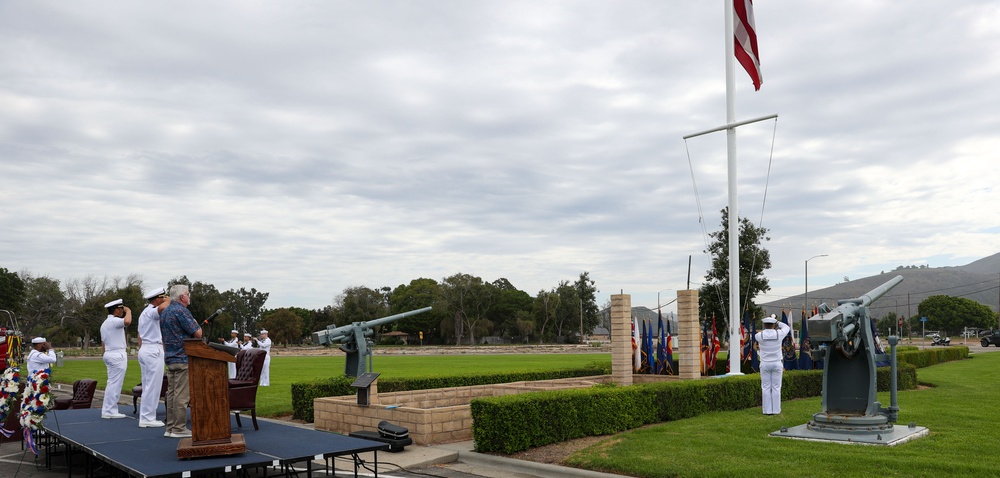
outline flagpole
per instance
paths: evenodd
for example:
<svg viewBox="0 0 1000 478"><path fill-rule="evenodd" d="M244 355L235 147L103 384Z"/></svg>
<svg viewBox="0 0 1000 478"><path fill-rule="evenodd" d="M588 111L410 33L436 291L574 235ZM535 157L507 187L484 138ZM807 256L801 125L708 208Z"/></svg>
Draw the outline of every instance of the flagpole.
<svg viewBox="0 0 1000 478"><path fill-rule="evenodd" d="M737 168L735 110L735 68L734 35L734 9L733 0L723 0L725 16L725 39L726 107L728 185L729 275L729 328L730 332L729 349L729 373L733 375L742 375L739 359L740 355L738 331L740 286L739 277L739 221L737 185Z"/></svg>

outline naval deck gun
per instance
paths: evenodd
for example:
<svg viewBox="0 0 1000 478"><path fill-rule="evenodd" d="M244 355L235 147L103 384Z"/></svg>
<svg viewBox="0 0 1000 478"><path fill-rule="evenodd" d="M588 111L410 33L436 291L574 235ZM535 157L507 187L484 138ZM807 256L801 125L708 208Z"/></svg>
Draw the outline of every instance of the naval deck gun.
<svg viewBox="0 0 1000 478"><path fill-rule="evenodd" d="M813 347L811 351L803 350L799 353L811 353L813 360L823 360L822 411L814 414L807 424L789 429L785 428L770 435L815 440L827 440L851 443L882 444L889 445L927 434L927 429L910 424L907 428L893 428L898 418L896 357L895 352L899 337L889 336L890 354L879 353L872 331L872 319L869 313L869 306L901 282L903 277L898 276L857 298L839 300L834 308L822 303L819 313L809 318L806 325ZM891 362L890 406L886 408L877 400L877 362Z"/></svg>
<svg viewBox="0 0 1000 478"><path fill-rule="evenodd" d="M371 362L373 343L370 337L374 334L374 328L410 316L429 311L432 307L418 309L376 319L370 321L358 322L342 326L329 326L324 330L312 333L313 342L322 345L340 344L339 348L346 353L346 358L344 372L346 376L360 377L365 371L365 364L364 357L368 357L368 371L373 371Z"/></svg>

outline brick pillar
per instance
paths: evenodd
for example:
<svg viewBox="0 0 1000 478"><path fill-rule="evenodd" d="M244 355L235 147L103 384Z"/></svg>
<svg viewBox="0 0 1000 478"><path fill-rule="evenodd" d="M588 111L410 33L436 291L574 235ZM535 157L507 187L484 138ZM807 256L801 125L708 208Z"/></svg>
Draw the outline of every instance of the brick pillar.
<svg viewBox="0 0 1000 478"><path fill-rule="evenodd" d="M612 382L618 385L633 385L632 347L631 312L631 298L629 294L611 295L611 306L610 310L611 318L612 362Z"/></svg>
<svg viewBox="0 0 1000 478"><path fill-rule="evenodd" d="M698 296L698 290L682 290L677 292L678 300L678 319L679 333L677 338L678 346L679 378L690 379L700 379L700 330L698 318L699 311Z"/></svg>

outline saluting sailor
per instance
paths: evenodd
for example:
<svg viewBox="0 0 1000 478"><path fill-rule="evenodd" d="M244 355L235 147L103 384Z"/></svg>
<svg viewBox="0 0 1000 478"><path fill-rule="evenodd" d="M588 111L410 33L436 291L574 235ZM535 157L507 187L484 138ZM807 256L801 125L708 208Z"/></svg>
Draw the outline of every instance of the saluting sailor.
<svg viewBox="0 0 1000 478"><path fill-rule="evenodd" d="M783 366L782 360L783 356L781 348L782 341L789 333L791 329L787 324L777 321L775 314L762 318L764 329L755 334L755 338L759 346L761 383L762 389L762 404L763 414L768 415L781 414L781 393Z"/></svg>
<svg viewBox="0 0 1000 478"><path fill-rule="evenodd" d="M268 336L268 331L265 329L260 332L261 336L258 342L260 346L266 353L260 377L259 384L261 386L269 386L269 368L271 359L270 352L272 343Z"/></svg>
<svg viewBox="0 0 1000 478"><path fill-rule="evenodd" d="M219 339L224 345L240 349L240 343L237 329L236 331L234 328L231 332L231 338L228 340ZM228 362L228 372L229 378L235 378L236 368L235 362Z"/></svg>
<svg viewBox="0 0 1000 478"><path fill-rule="evenodd" d="M105 419L126 418L124 414L119 413L118 404L125 376L127 365L125 328L132 322L131 310L123 304L122 299L117 299L104 305L109 314L100 328L103 352L103 359L107 369L108 379L103 401L101 417Z"/></svg>
<svg viewBox="0 0 1000 478"><path fill-rule="evenodd" d="M244 340L240 346L241 349L246 349L255 348L258 346L255 339L253 339L251 334L248 332L243 333Z"/></svg>
<svg viewBox="0 0 1000 478"><path fill-rule="evenodd" d="M171 302L163 286L149 291L143 296L148 302L147 307L142 311L138 319L138 328L139 344L138 359L141 370L141 380L143 392L143 398L139 408L139 427L164 427L165 423L156 419L156 413L162 388L162 384L164 372L164 353L163 344L160 328L160 314Z"/></svg>
<svg viewBox="0 0 1000 478"><path fill-rule="evenodd" d="M30 376L40 370L49 369L51 364L57 362L57 357L54 350L44 337L36 337L31 340L32 345L32 349L29 353L26 360L26 365Z"/></svg>

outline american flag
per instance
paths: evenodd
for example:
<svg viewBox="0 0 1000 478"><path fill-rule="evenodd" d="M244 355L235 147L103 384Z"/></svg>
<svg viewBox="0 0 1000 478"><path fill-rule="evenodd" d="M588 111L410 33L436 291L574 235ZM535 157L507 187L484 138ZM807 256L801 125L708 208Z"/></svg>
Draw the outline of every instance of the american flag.
<svg viewBox="0 0 1000 478"><path fill-rule="evenodd" d="M762 83L762 80L752 4L752 0L733 0L734 12L734 33L735 57L751 77L755 90L759 90Z"/></svg>

